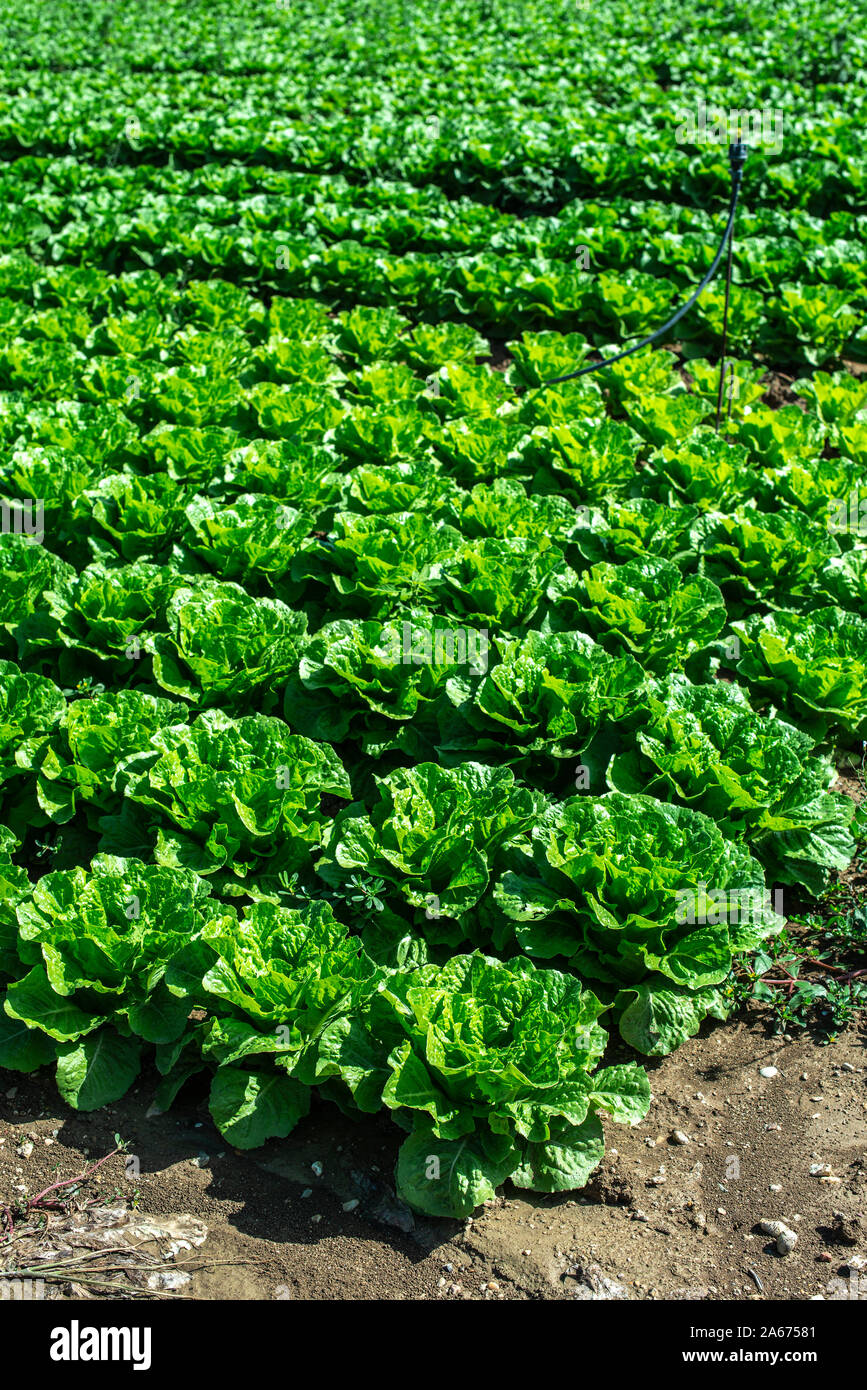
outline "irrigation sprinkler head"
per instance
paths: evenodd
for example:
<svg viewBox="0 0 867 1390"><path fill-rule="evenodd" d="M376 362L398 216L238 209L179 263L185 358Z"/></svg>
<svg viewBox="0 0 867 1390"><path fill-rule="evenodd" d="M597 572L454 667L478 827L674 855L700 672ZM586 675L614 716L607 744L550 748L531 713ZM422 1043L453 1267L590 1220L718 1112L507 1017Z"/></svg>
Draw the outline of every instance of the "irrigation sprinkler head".
<svg viewBox="0 0 867 1390"><path fill-rule="evenodd" d="M747 157L749 150L749 145L743 141L738 141L729 145L729 159L732 175L736 177L742 173Z"/></svg>

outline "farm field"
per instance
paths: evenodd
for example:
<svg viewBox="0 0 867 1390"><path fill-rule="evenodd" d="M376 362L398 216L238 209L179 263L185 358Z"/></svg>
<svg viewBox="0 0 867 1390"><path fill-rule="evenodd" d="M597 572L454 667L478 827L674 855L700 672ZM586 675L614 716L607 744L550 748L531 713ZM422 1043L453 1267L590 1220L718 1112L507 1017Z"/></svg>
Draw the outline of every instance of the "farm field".
<svg viewBox="0 0 867 1390"><path fill-rule="evenodd" d="M867 1154L864 1086L867 680L867 60L863 5L673 3L354 3L343 1L0 3L0 1138L0 1247L44 1212L34 1193L117 1149L105 1174L146 1211L200 1215L223 1259L264 1258L264 1272L201 1275L195 1298L811 1298L858 1271ZM639 342L689 298L711 266L729 210L729 143L747 144L727 320L724 267L666 339L587 376L546 384ZM797 1220L798 1247L775 1247L758 1222Z"/></svg>

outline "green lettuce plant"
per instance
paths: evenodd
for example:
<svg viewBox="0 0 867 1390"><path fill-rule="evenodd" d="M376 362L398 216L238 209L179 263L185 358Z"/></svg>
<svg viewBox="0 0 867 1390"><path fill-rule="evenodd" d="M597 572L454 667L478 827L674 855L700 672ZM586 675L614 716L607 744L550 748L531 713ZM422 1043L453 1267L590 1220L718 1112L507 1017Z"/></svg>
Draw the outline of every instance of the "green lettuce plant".
<svg viewBox="0 0 867 1390"><path fill-rule="evenodd" d="M443 559L462 545L461 532L442 522L432 522L427 516L412 511L383 515L360 515L353 512L338 512L328 545L300 556L293 568L293 577L317 579L330 586L330 609L386 621L399 606L432 606L441 588L440 571Z"/></svg>
<svg viewBox="0 0 867 1390"><path fill-rule="evenodd" d="M202 1002L201 980L206 959L200 936L205 920L218 910L207 903L207 882L190 870L164 868L100 855L90 867L46 874L17 905L17 950L26 971L6 989L5 1016L28 1028L28 1035L13 1037L5 1024L4 1065L10 1065L13 1047L20 1071L43 1063L49 1045L57 1059L57 1082L62 1098L77 1109L94 1110L121 1097L139 1074L143 1043L172 1045L184 1036L191 1009Z"/></svg>
<svg viewBox="0 0 867 1390"><path fill-rule="evenodd" d="M200 579L176 586L165 608L165 630L147 637L147 650L152 654L154 678L166 692L205 704L242 703L255 694L273 708L278 698L274 687L294 672L307 627L307 616L270 597L256 598L234 583Z"/></svg>
<svg viewBox="0 0 867 1390"><path fill-rule="evenodd" d="M455 944L467 939L469 925L462 918L477 904L487 888L495 864L503 848L531 825L545 801L539 794L519 785L510 771L469 762L451 770L430 762L399 769L375 781L379 798L368 815L359 803L338 814L328 832L317 872L333 888L340 888L352 873L360 870L383 881L388 902L409 921L419 921L430 940Z"/></svg>
<svg viewBox="0 0 867 1390"><path fill-rule="evenodd" d="M419 1211L436 1216L467 1216L508 1178L519 1188L554 1193L584 1185L605 1152L599 1110L624 1123L638 1123L650 1105L648 1077L634 1063L596 1070L607 1038L596 1021L604 1006L576 980L553 970L539 970L529 960L500 961L477 953L454 957L445 966L428 965L412 972L393 972L365 1011L364 1023L376 1039L391 1044L382 1099L397 1121L411 1132L398 1153L397 1193Z"/></svg>
<svg viewBox="0 0 867 1390"><path fill-rule="evenodd" d="M579 576L567 571L556 577L549 589L549 597L558 627L585 629L610 652L629 652L651 673L662 675L672 671L709 646L725 624L726 612L719 588L705 576L684 577L676 565L666 560L649 557L617 566L601 561Z"/></svg>
<svg viewBox="0 0 867 1390"><path fill-rule="evenodd" d="M16 792L33 791L27 785L45 747L66 718L67 704L61 690L47 677L34 673L22 671L15 663L0 660L0 796L6 806L6 819L10 814L8 803L16 798Z"/></svg>
<svg viewBox="0 0 867 1390"><path fill-rule="evenodd" d="M756 714L741 687L724 682L696 686L681 676L673 676L651 688L632 720L634 746L614 756L607 771L608 786L620 792L645 794L684 805L710 816L726 836L744 838L766 869L770 881L798 885L817 895L827 886L832 871L845 869L855 854L855 843L849 829L855 807L851 799L828 791L837 776L832 759L815 751L812 737L782 720Z"/></svg>
<svg viewBox="0 0 867 1390"><path fill-rule="evenodd" d="M743 651L736 668L760 704L771 703L788 712L793 719L821 739L833 732L862 737L867 729L867 623L861 617L830 605L806 614L783 612L756 616L732 625Z"/></svg>
<svg viewBox="0 0 867 1390"><path fill-rule="evenodd" d="M185 527L181 543L220 577L247 585L277 584L289 575L297 555L311 545L312 518L304 512L260 494L240 494L228 505L221 505L206 497L195 496L184 509ZM298 597L301 590L294 586L287 592L283 591L284 598Z"/></svg>
<svg viewBox="0 0 867 1390"><path fill-rule="evenodd" d="M194 868L205 876L219 871L223 891L256 894L265 890L256 879L299 868L319 843L328 820L319 807L324 793L351 800L348 776L333 749L291 732L280 719L251 714L234 721L220 711L210 709L189 725L171 724L156 730L144 748L121 761L115 781L129 808L140 808L159 829L155 852L158 862ZM130 816L121 821L103 820L106 848L125 832Z"/></svg>
<svg viewBox="0 0 867 1390"><path fill-rule="evenodd" d="M490 650L486 631L472 629L424 609L400 610L389 623L343 618L326 624L307 642L296 673L285 685L284 716L289 724L313 738L339 742L349 738L358 741L363 751L376 755L395 747L409 754L431 745L437 734L437 712L443 702L450 678L478 678L487 668Z"/></svg>
<svg viewBox="0 0 867 1390"><path fill-rule="evenodd" d="M641 477L642 490L674 506L692 505L703 511L729 512L740 506L761 505L771 495L767 478L753 466L749 450L744 445L730 442L708 426L700 426L686 439L673 444L664 444L650 454L646 470Z"/></svg>
<svg viewBox="0 0 867 1390"><path fill-rule="evenodd" d="M590 416L567 424L535 427L521 442L515 452L517 464L524 470L551 475L555 482L548 490L561 489L569 499L581 504L599 502L613 495L624 494L635 481L637 461L641 447L640 437L624 423Z"/></svg>
<svg viewBox="0 0 867 1390"><path fill-rule="evenodd" d="M691 537L694 553L699 557L699 571L719 586L727 600L729 616L737 616L759 604L774 608L802 608L811 604L826 567L840 553L836 540L826 527L793 510L767 514L754 510L737 510L731 517L708 511L694 526Z"/></svg>
<svg viewBox="0 0 867 1390"><path fill-rule="evenodd" d="M564 958L576 973L620 991L617 1005L622 1008L634 990L689 992L698 1020L708 1009L701 1007L702 991L708 1004L715 1003L714 989L728 977L734 954L754 947L780 924L771 907L762 869L743 844L725 838L713 820L697 811L664 803L645 795L612 792L598 798L576 796L552 807L509 854L513 864L497 877L488 919L494 943L500 951L513 943L533 957ZM672 1050L686 1035L670 1029L661 1040L627 1026L623 1036L641 1051Z"/></svg>
<svg viewBox="0 0 867 1390"><path fill-rule="evenodd" d="M443 714L439 748L444 757L483 756L497 764L508 763L530 776L548 776L566 761L580 759L599 731L623 718L644 696L646 676L630 654L612 654L583 632L565 632L544 635L532 630L521 640L497 639L498 656L480 681L457 671L447 684L447 693L456 710L453 719Z"/></svg>
<svg viewBox="0 0 867 1390"><path fill-rule="evenodd" d="M296 909L261 903L245 909L240 929L229 919L215 920L203 931L211 961L202 980L211 1016L205 1028L202 1052L206 1061L215 1068L209 1105L217 1127L237 1148L253 1148L271 1137L285 1137L309 1108L313 1083L341 1102L345 1093L356 1109L379 1110L387 1070L357 1022L363 1003L375 993L384 976L325 903L307 903Z"/></svg>

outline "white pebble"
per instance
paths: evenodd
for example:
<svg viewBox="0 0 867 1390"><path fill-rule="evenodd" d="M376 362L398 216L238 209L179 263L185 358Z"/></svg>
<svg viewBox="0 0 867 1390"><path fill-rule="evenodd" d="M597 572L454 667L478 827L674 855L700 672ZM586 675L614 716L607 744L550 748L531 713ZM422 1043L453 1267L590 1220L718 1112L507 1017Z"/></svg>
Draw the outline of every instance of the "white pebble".
<svg viewBox="0 0 867 1390"><path fill-rule="evenodd" d="M772 1237L777 1238L788 1229L784 1221L777 1220L763 1220L759 1222L760 1230L765 1234Z"/></svg>

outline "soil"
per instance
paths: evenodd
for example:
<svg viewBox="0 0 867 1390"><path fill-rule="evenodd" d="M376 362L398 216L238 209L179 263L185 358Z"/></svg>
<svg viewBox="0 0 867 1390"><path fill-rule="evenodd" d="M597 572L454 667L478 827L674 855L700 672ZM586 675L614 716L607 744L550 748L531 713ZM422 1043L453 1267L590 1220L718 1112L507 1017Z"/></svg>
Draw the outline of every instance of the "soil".
<svg viewBox="0 0 867 1390"><path fill-rule="evenodd" d="M68 1111L59 1100L49 1077L2 1074L0 1085L0 1203L81 1172L113 1147L119 1131L140 1171L127 1175L124 1155L113 1157L85 1187L88 1194L111 1202L124 1194L148 1215L195 1215L207 1224L208 1236L196 1257L209 1266L194 1275L187 1295L200 1300L506 1299L553 1300L587 1296L574 1274L576 1266L594 1265L632 1300L801 1300L855 1286L839 1284L848 1259L867 1252L867 1106L865 1032L852 1031L829 1047L806 1037L770 1038L759 1014L729 1025L711 1023L670 1057L648 1064L654 1097L648 1117L635 1128L607 1123L607 1155L587 1189L572 1198L529 1195L510 1189L466 1223L413 1218L393 1197L389 1181L401 1135L385 1115L353 1123L323 1101L287 1140L273 1142L252 1156L229 1149L209 1120L205 1093L190 1083L176 1112L148 1118L150 1077L114 1107L90 1115ZM794 1252L782 1257L756 1223L781 1218L799 1235Z"/></svg>
<svg viewBox="0 0 867 1390"><path fill-rule="evenodd" d="M490 354L477 359L480 364L490 366L492 370L499 372L505 372L514 360L507 346L510 339L489 338Z"/></svg>
<svg viewBox="0 0 867 1390"><path fill-rule="evenodd" d="M808 405L807 401L796 394L793 388L795 377L781 372L769 370L765 372L765 392L761 399L761 403L769 406L773 409L778 409L788 405L795 405L806 413Z"/></svg>

